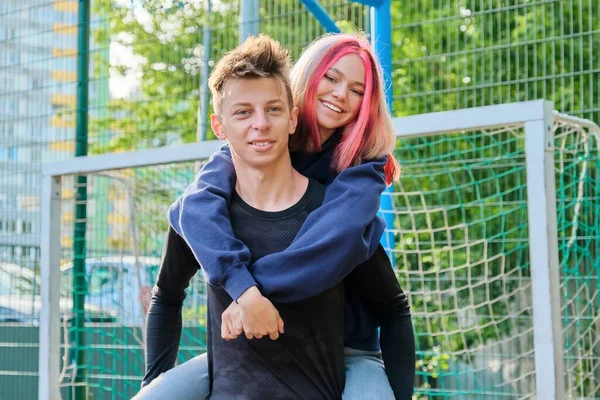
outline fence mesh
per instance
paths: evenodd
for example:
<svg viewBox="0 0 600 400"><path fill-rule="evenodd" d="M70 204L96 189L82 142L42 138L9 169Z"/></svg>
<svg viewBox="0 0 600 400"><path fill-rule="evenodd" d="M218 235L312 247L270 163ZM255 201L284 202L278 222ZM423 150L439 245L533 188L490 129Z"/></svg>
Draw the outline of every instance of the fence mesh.
<svg viewBox="0 0 600 400"><path fill-rule="evenodd" d="M543 98L553 101L557 109L569 114L591 119L598 122L600 118L600 102L598 98L600 91L600 58L595 50L600 46L600 5L597 0L515 0L499 2L491 1L455 1L426 0L416 2L392 1L393 46L395 111L398 115L413 114Z"/></svg>
<svg viewBox="0 0 600 400"><path fill-rule="evenodd" d="M500 2L452 0L402 1L391 1L392 14L394 114L398 116L540 98L554 100L557 109L600 122L600 55L600 3L596 0L519 0ZM7 398L35 398L37 366L36 294L39 286L40 163L74 157L76 141L75 134L78 0L5 0L0 3L0 253L1 277L0 336L0 387L10 388ZM206 92L201 84L202 73L239 40L240 0L213 0L210 11L207 0L92 0L90 56L89 153L115 152L196 141L201 136L213 137L201 115ZM567 137L555 156L569 161L556 178L565 329L566 363L569 372L568 387L574 397L599 397L598 346L598 294L597 145L590 133L565 123L557 127L557 137ZM421 381L420 396L436 393L462 393L438 365L441 357L457 368L465 368L462 361L479 357L451 343L468 339L480 344L490 334L495 341L510 320L480 321L480 301L463 288L460 293L471 306L462 311L462 302L453 305L468 328L473 314L483 337L452 334L431 352L423 344ZM459 237L478 238L500 222L486 219L491 206L472 206L464 215L480 218L476 229L463 232L452 222L452 229L439 226L440 211L423 203L452 194L432 193L436 183L421 171L430 186L423 186L423 197L394 194L399 212L410 206L419 212L413 217L397 216L398 238L415 236L411 244L431 253L429 262L404 245L408 255L398 255L399 269L407 262L427 271L437 254L426 247L428 233L403 233L413 225L433 217L436 241L445 242L444 229ZM259 0L259 31L270 34L289 47L294 60L305 45L325 31L299 1ZM120 209L109 189L116 184L107 177L93 177L88 192L100 206L89 208L87 221L110 221L89 229L86 243L94 258L126 255L121 241L126 228L112 228ZM369 7L344 1L327 0L319 2L343 30L370 30ZM445 291L437 299L459 302L445 285L449 279L477 289L476 280L465 283L463 276L430 275L423 283L407 273L398 273L403 282L419 291L436 286ZM497 254L499 236L468 249L469 257L445 261L447 268L499 269L500 260L478 265L475 255L485 250ZM399 189L418 191L418 181L410 181L409 168L417 154L407 142L398 149L407 173ZM469 169L463 174L439 175L455 183L462 200L476 195L463 186L477 174ZM448 157L461 157L453 145L432 137L415 144L416 148L449 146ZM504 245L511 257L527 253L515 241L520 228L515 226ZM482 141L484 147L471 153L477 158L498 150ZM513 216L523 212L506 200L499 207ZM65 227L64 248L72 246L72 228ZM492 352L502 353L515 343L498 343ZM443 305L428 305L428 312L453 310ZM521 276L507 264L504 271L517 281ZM489 300L498 309L513 300ZM517 383L509 385L516 393L529 393ZM518 331L524 347L530 340L528 333ZM73 188L66 187L65 199L73 195ZM511 382L522 382L531 378L518 379L515 371ZM429 329L441 322L428 318ZM445 317L443 327L454 328ZM508 183L520 187L524 180ZM518 141L505 139L512 147ZM448 197L451 205L458 200Z"/></svg>
<svg viewBox="0 0 600 400"><path fill-rule="evenodd" d="M78 326L74 323L65 325L61 376L62 398L72 398L129 399L138 391L144 372L144 336L145 316L150 298L150 291L156 280L167 224L165 211L199 167L199 163L181 163L181 164L111 171L87 176L88 210L93 214L96 208L107 208L104 219L90 218L86 220L86 237L90 240L98 231L110 230L110 252L101 247L94 249L92 241L87 247L82 286L74 285L79 273L74 267L75 256L70 245L73 235L73 211L77 201L70 190L63 190L62 205L61 240L63 244L61 260L61 295L69 305L77 294L85 297L85 324ZM206 323L206 295L200 273L189 287L183 314L184 325L180 355L180 362L206 351L205 333ZM75 179L71 176L63 179L63 188L73 187ZM103 186L108 189L108 197L95 189ZM77 387L86 389L78 392Z"/></svg>

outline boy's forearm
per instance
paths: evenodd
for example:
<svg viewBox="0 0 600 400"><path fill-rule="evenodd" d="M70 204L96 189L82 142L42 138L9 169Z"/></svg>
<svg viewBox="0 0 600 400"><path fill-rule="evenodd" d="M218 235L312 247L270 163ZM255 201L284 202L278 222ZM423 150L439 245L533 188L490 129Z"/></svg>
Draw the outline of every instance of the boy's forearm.
<svg viewBox="0 0 600 400"><path fill-rule="evenodd" d="M152 291L152 296L147 318L146 335L146 374L143 381L143 386L148 384L159 375L173 367L176 359L181 333L182 319L181 312L186 295L185 291L194 275L197 273L199 266L189 248L183 240L171 227L167 233L160 267L155 285Z"/></svg>
<svg viewBox="0 0 600 400"><path fill-rule="evenodd" d="M410 399L413 393L416 357L414 332L412 323L411 314L406 315L401 315L391 316L382 323L380 329L380 342L386 373L396 399Z"/></svg>
<svg viewBox="0 0 600 400"><path fill-rule="evenodd" d="M171 302L162 298L156 294L153 294L147 318L145 349L146 357L146 371L142 383L142 387L149 384L162 373L174 367L176 361L181 334L182 324L181 310L182 306L182 302Z"/></svg>
<svg viewBox="0 0 600 400"><path fill-rule="evenodd" d="M412 386L415 370L415 346L408 298L401 289L391 264L383 247L379 246L373 256L366 262L358 266L348 277L345 282L348 288L356 292L378 319L380 326L380 343L386 369L386 373L396 397L400 399L408 399L412 393Z"/></svg>

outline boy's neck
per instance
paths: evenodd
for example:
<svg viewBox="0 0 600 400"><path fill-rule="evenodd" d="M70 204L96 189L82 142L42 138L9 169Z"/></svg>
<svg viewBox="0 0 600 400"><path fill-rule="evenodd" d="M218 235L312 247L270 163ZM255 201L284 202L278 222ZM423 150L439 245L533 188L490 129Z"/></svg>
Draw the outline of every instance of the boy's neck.
<svg viewBox="0 0 600 400"><path fill-rule="evenodd" d="M302 197L305 193L308 185L308 179L295 170L292 166L289 154L286 157L269 166L258 168L250 166L234 156L233 159L237 177L235 189L241 198L251 206L257 209L270 212L282 211L296 204Z"/></svg>

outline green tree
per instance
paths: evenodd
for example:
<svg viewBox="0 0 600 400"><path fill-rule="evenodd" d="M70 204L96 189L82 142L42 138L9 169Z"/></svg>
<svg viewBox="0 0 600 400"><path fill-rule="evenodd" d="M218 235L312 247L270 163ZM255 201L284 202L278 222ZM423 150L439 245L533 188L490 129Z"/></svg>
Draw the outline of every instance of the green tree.
<svg viewBox="0 0 600 400"><path fill-rule="evenodd" d="M420 365L429 385L435 387L439 376L449 367L449 355L509 336L520 328L520 321L504 317L512 313L507 302L492 302L517 289L520 281L492 282L481 292L460 289L464 282L482 280L502 274L506 266L522 266L522 271L514 271L515 277L528 276L528 247L519 240L528 236L526 207L511 207L526 198L525 171L522 167L523 141L509 134L485 135L471 133L452 138L439 137L400 142L397 155L406 167L395 206L399 209L421 205L444 208L446 213L413 213L411 221L400 219L403 234L397 241L402 260L399 267L405 271L423 271L424 278L409 282L405 273L399 276L405 286L431 295L413 297L413 309L429 316L414 320L419 337ZM452 1L392 1L394 115L399 116L541 98L553 100L558 109L600 121L596 92L600 91L599 62L600 22L592 17L592 2L540 2L533 4L519 0L497 3L458 0ZM205 56L213 62L238 43L239 0L216 0L212 15L205 14L203 2L146 0L132 8L118 5L114 0L96 0L94 12L108 21L93 31L95 43L121 43L143 60L139 67L140 92L130 98L111 100L106 114L93 120L91 139L109 136L110 140L95 140L92 152L122 151L196 140L201 66ZM299 10L297 1L261 1L261 30L289 46L294 59L305 45L325 32L308 13ZM165 228L157 210L165 210L178 189L165 184L168 189L138 197L137 201L154 203L148 214L138 214L143 237L154 238ZM340 2L327 9L345 30L364 28L367 16L362 5ZM470 301L487 306L475 309L475 318L489 318L488 323L471 330L464 327L470 316L459 318L443 311L458 310ZM487 240L486 244L461 251L428 247L427 243L468 241ZM97 73L110 69L113 74L129 74L132 67L109 65L107 58L96 58ZM137 173L137 188L161 180L161 173ZM448 269L488 257L490 261L484 269ZM211 49L203 49L203 28L209 25L213 34ZM469 227L469 232L459 229L424 232L424 227ZM438 342L425 334L431 332L450 332ZM483 161L476 165L471 160L490 160L496 157L503 162ZM568 221L573 211L567 211L563 219ZM457 291L446 297L437 294ZM159 240L149 240L149 248Z"/></svg>

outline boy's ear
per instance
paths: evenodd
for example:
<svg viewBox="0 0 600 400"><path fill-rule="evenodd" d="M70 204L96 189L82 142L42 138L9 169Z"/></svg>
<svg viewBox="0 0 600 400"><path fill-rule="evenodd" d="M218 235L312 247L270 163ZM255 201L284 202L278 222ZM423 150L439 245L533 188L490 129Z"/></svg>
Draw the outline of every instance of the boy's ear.
<svg viewBox="0 0 600 400"><path fill-rule="evenodd" d="M297 126L298 121L298 117L299 111L298 107L293 107L291 111L290 118L289 129L288 131L290 135L294 134Z"/></svg>
<svg viewBox="0 0 600 400"><path fill-rule="evenodd" d="M211 120L211 126L213 131L217 137L221 140L225 140L228 138L227 137L224 131L223 126L221 119L221 117L215 114L211 114L210 118Z"/></svg>

